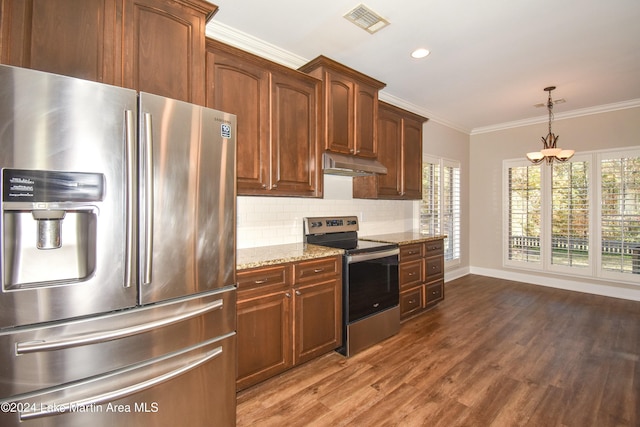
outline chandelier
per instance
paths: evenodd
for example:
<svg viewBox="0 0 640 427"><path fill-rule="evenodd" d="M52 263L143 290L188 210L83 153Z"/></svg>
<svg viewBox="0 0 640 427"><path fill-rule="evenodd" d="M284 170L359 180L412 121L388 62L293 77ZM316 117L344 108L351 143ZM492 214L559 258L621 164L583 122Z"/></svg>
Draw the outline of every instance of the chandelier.
<svg viewBox="0 0 640 427"><path fill-rule="evenodd" d="M540 163L544 160L546 160L547 164L552 164L554 160L564 162L570 159L576 151L572 150L564 150L557 147L558 136L552 133L551 127L553 116L552 110L554 105L551 96L551 92L557 87L551 86L543 89L549 93L548 97L547 106L549 117L548 133L547 136L542 138L544 148L537 152L529 152L526 156L532 163L536 164Z"/></svg>

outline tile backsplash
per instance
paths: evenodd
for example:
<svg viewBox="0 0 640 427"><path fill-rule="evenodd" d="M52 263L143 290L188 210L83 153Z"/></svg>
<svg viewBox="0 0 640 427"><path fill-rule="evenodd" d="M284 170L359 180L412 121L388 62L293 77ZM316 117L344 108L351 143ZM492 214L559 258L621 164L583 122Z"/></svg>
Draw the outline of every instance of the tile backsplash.
<svg viewBox="0 0 640 427"><path fill-rule="evenodd" d="M324 181L324 199L316 199L280 197L259 197L239 196L237 202L237 247L241 248L303 242L303 218L311 216L350 215L358 215L360 227L359 236L399 232L418 228L419 201L364 200L352 198L352 178L340 176L326 175Z"/></svg>

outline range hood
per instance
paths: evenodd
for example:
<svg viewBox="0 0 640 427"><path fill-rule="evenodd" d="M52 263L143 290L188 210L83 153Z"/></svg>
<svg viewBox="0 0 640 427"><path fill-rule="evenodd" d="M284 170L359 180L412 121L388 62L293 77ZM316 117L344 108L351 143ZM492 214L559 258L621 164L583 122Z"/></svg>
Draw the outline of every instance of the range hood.
<svg viewBox="0 0 640 427"><path fill-rule="evenodd" d="M387 174L387 168L381 163L373 159L368 159L347 155L329 152L325 152L323 156L323 170L325 174L341 175L346 176L363 176L377 174Z"/></svg>

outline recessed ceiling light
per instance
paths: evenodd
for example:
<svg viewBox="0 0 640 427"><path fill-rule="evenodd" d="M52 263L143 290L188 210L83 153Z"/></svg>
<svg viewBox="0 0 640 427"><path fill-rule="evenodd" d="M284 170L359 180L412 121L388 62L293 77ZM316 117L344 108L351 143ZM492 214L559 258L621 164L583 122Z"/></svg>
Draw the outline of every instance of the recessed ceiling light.
<svg viewBox="0 0 640 427"><path fill-rule="evenodd" d="M423 58L429 55L430 53L430 51L424 48L419 48L415 50L414 50L411 54L412 57L418 59Z"/></svg>

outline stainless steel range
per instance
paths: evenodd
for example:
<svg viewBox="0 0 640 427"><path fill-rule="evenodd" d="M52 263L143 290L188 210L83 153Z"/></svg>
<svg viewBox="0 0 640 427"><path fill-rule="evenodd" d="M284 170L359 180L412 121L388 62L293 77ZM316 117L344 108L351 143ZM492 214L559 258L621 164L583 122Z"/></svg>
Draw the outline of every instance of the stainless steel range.
<svg viewBox="0 0 640 427"><path fill-rule="evenodd" d="M343 344L338 351L346 356L350 356L397 333L400 327L398 265L399 250L397 244L383 243L358 239L358 218L354 216L340 216L338 217L310 217L304 219L305 242L313 244L344 249L343 266Z"/></svg>

